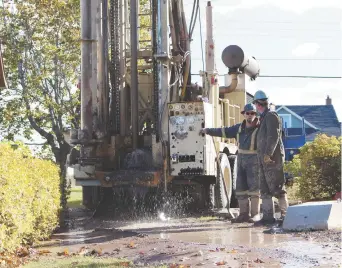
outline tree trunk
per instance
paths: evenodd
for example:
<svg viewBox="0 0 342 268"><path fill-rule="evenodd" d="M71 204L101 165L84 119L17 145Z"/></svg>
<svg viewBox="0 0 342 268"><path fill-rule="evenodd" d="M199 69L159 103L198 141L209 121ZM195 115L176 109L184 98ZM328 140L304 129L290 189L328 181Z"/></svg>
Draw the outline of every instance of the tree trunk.
<svg viewBox="0 0 342 268"><path fill-rule="evenodd" d="M59 166L60 168L60 183L61 201L60 199L61 210L59 219L59 223L61 227L65 227L66 225L66 221L68 217L67 200L69 196L69 186L66 179L66 170L67 172L66 165L67 155L69 154L71 146L65 142L66 143L60 144L59 153L55 154L56 162Z"/></svg>

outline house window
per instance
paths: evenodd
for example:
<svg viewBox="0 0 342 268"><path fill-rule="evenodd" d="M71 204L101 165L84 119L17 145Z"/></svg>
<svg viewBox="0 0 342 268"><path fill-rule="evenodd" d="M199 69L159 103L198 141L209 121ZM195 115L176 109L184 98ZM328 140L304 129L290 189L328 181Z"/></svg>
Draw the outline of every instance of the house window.
<svg viewBox="0 0 342 268"><path fill-rule="evenodd" d="M285 122L287 127L287 128L291 128L292 124L291 115L289 114L279 114L280 118L281 116L283 127L285 127Z"/></svg>

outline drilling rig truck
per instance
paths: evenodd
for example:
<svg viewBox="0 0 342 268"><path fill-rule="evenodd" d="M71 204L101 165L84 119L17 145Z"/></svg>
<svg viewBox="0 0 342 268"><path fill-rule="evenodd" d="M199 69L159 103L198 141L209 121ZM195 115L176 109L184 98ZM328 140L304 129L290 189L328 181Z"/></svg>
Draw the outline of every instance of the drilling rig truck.
<svg viewBox="0 0 342 268"><path fill-rule="evenodd" d="M198 67L191 64L192 53L190 47L194 26L200 10L200 0L194 0L191 18L185 16L183 0L150 0L146 1L132 0L81 0L81 122L80 129L70 129L70 142L74 147L68 157L67 166L73 169L73 174L76 184L83 187L83 204L87 207L94 207L99 203L102 192L110 192L118 197L115 204L135 202L141 197L145 198L148 193L152 195L187 192L196 208L229 209L233 200L236 175L236 160L238 149L235 139L212 137L199 134L201 128L230 126L242 121L241 111L246 103L246 82L249 77L253 81L259 74L259 66L254 57L247 57L242 49L236 45L229 45L223 50L221 58L227 69L224 86L219 86L219 74L216 70L211 1L206 2L206 25L205 70L200 71L202 86L192 82L191 69Z"/></svg>

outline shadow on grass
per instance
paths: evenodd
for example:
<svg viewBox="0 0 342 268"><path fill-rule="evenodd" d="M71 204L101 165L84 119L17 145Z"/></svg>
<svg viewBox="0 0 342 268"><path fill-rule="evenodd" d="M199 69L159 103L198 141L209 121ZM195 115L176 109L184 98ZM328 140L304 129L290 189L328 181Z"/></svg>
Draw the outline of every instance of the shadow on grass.
<svg viewBox="0 0 342 268"><path fill-rule="evenodd" d="M82 187L74 187L72 188L71 189L70 196L68 200L67 204L69 208L83 208L82 201Z"/></svg>
<svg viewBox="0 0 342 268"><path fill-rule="evenodd" d="M67 204L69 208L83 208L84 206L82 204L82 200L74 200L72 201L68 201L68 202Z"/></svg>

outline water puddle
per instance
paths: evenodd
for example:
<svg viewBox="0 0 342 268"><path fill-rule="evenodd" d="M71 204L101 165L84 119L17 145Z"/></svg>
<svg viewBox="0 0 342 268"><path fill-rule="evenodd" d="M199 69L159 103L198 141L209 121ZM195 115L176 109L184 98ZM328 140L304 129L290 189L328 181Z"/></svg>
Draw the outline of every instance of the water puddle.
<svg viewBox="0 0 342 268"><path fill-rule="evenodd" d="M319 267L331 267L340 263L341 257L341 251L328 247L323 247L319 244L312 241L302 240L304 239L288 234L270 234L264 233L262 229L254 228L224 228L220 230L208 231L197 231L192 228L189 232L183 231L179 233L174 231L169 232L169 231L160 233L160 238L164 238L174 240L187 242L206 243L232 246L239 245L273 251L277 258L283 259L283 267L305 267L301 265L309 263L314 266L319 265L327 265Z"/></svg>
<svg viewBox="0 0 342 268"><path fill-rule="evenodd" d="M324 246L313 241L307 240L292 234L281 233L280 229L275 233L265 231L263 228L253 228L252 226L236 227L229 224L220 222L208 223L199 223L197 222L189 224L184 223L180 224L174 221L167 222L155 222L145 223L143 222L125 226L125 228L132 230L139 230L139 232L145 233L152 237L177 241L197 243L233 246L237 247L242 246L255 249L261 253L266 253L281 261L283 267L338 267L341 261L341 254L340 250L328 245Z"/></svg>
<svg viewBox="0 0 342 268"><path fill-rule="evenodd" d="M237 257L244 256L248 259L254 260L258 259L271 260L278 262L276 266L265 265L257 267L337 267L341 260L340 248L328 243L317 243L292 234L283 233L281 229L273 229L267 233L265 228L255 228L250 225L238 225L218 220L201 220L197 218L173 219L161 218L163 219L124 222L120 221L104 220L93 226L86 226L89 228L81 228L67 232L55 234L52 240L40 246L48 247L53 251L59 252L63 248L68 248L72 252L77 252L81 246L87 246L91 248L100 247L104 251L113 253L116 248L122 248L121 254L137 259L134 252L126 246L133 241L141 244L137 247L144 252L161 252L153 255L159 259L163 258L167 259L178 254L176 250L172 245L189 245L184 248L190 250L203 245L208 245L214 249L218 248L237 249ZM216 257L220 260L224 257L229 259L233 262L238 260L226 252L218 252ZM209 252L209 249L203 249L204 255ZM169 240L171 244L163 242L164 239ZM147 239L140 239L146 235ZM166 245L171 245L170 249Z"/></svg>
<svg viewBox="0 0 342 268"><path fill-rule="evenodd" d="M287 242L289 239L289 237L285 235L273 234L264 234L260 229L246 228L241 229L229 228L222 228L221 230L207 231L196 231L196 229L193 229L189 232L183 231L185 232L178 233L173 231L160 233L160 237L169 239L178 240L189 242L206 243L228 245L240 245L252 247L257 247L276 246L280 243Z"/></svg>

